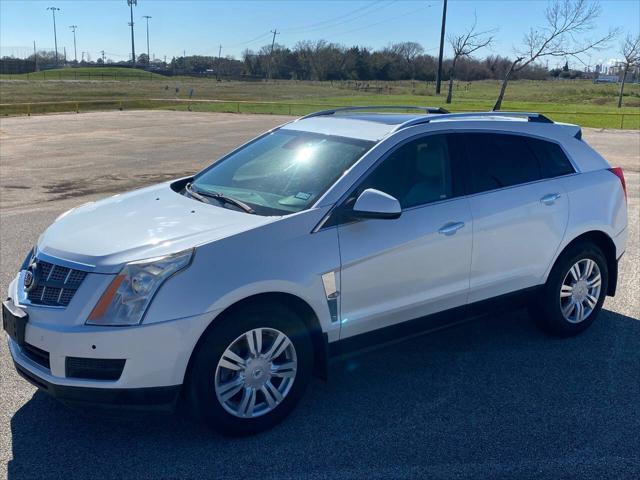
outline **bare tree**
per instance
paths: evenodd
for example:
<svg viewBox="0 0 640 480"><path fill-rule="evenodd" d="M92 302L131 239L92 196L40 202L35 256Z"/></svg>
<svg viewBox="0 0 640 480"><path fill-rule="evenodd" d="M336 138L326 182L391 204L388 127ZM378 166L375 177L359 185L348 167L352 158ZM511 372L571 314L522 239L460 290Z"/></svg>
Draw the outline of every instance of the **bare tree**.
<svg viewBox="0 0 640 480"><path fill-rule="evenodd" d="M533 28L524 36L522 49L518 51L516 59L512 62L504 77L500 92L493 110L500 110L506 89L511 75L523 69L532 63L544 57L573 57L578 58L582 54L592 49L598 49L602 48L617 35L618 31L614 29L610 30L608 34L601 37L580 40L577 38L595 28L595 22L601 12L601 7L597 1L581 0L555 0L547 6L545 14L546 24L538 29Z"/></svg>
<svg viewBox="0 0 640 480"><path fill-rule="evenodd" d="M456 64L460 58L470 57L473 53L483 48L488 46L493 42L494 38L492 34L495 30L480 32L476 32L477 18L476 18L471 28L461 35L449 35L448 40L453 50L454 54L449 73L449 83L446 103L450 104L452 100L452 95Z"/></svg>
<svg viewBox="0 0 640 480"><path fill-rule="evenodd" d="M640 34L634 38L631 34L627 34L621 45L621 49L620 52L624 59L621 65L623 69L618 101L617 107L621 109L622 103L623 95L627 74L630 68L635 68L640 66Z"/></svg>
<svg viewBox="0 0 640 480"><path fill-rule="evenodd" d="M418 56L424 53L424 49L418 42L404 42L400 43L394 44L387 49L391 52L401 57L406 63L406 65L412 79L415 79L415 61Z"/></svg>

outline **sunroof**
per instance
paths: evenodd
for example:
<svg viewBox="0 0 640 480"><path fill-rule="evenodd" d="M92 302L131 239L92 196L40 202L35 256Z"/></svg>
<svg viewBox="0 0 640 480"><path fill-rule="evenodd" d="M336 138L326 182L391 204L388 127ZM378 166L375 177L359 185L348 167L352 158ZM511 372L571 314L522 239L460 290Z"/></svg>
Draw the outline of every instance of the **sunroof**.
<svg viewBox="0 0 640 480"><path fill-rule="evenodd" d="M397 125L416 118L423 117L424 115L393 113L394 114L386 113L363 113L361 114L338 114L326 117L327 118L345 118L355 120L367 121L390 125Z"/></svg>

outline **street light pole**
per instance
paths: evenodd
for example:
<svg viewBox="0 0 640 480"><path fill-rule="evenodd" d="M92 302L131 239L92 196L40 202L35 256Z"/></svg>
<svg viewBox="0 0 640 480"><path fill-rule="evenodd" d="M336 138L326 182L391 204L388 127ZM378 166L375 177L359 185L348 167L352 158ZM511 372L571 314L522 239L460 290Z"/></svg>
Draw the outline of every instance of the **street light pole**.
<svg viewBox="0 0 640 480"><path fill-rule="evenodd" d="M150 57L149 38L149 20L153 17L146 15L142 17L146 19L146 30L147 50L147 54L148 58L147 60L150 65Z"/></svg>
<svg viewBox="0 0 640 480"><path fill-rule="evenodd" d="M77 64L77 56L76 37L76 33L77 25L73 25L68 27L73 31L74 45L74 55L76 66Z"/></svg>
<svg viewBox="0 0 640 480"><path fill-rule="evenodd" d="M135 68L136 63L135 52L134 31L133 12L133 6L136 5L137 7L137 0L127 0L127 3L130 7L130 22L129 24L131 28L131 33L132 55L132 64Z"/></svg>
<svg viewBox="0 0 640 480"><path fill-rule="evenodd" d="M47 10L51 10L52 12L53 19L54 33L55 53L55 57L56 67L58 64L58 59L57 38L56 24L55 15L55 11L60 11L60 8L54 7L47 7Z"/></svg>

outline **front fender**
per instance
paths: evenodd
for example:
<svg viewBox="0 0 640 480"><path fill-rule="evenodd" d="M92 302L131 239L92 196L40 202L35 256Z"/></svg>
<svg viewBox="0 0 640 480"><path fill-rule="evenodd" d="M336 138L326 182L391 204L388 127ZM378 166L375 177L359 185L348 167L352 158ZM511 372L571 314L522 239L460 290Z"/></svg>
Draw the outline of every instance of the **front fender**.
<svg viewBox="0 0 640 480"><path fill-rule="evenodd" d="M339 270L340 264L337 234L336 228L310 233L328 209L318 209L286 217L235 236L197 247L191 266L168 280L157 293L145 318L144 322L155 322L201 314L225 309L243 299L257 294L279 292L293 295L303 300L314 310L324 332L328 333L330 340L339 337L339 322L332 323L321 278L323 273Z"/></svg>

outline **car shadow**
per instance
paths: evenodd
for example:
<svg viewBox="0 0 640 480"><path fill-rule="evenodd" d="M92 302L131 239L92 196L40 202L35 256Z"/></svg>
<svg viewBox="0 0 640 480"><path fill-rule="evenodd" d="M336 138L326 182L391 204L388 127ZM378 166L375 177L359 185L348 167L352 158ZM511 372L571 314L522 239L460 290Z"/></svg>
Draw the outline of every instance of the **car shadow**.
<svg viewBox="0 0 640 480"><path fill-rule="evenodd" d="M343 478L562 477L636 478L640 470L640 320L604 310L591 329L578 337L560 340L538 332L524 311L489 317L433 334L414 338L332 364L329 382L314 381L298 407L286 421L269 432L246 438L224 438L181 416L106 418L63 406L42 393L36 393L11 419L13 457L8 464L8 478L244 478L259 476L263 478Z"/></svg>

